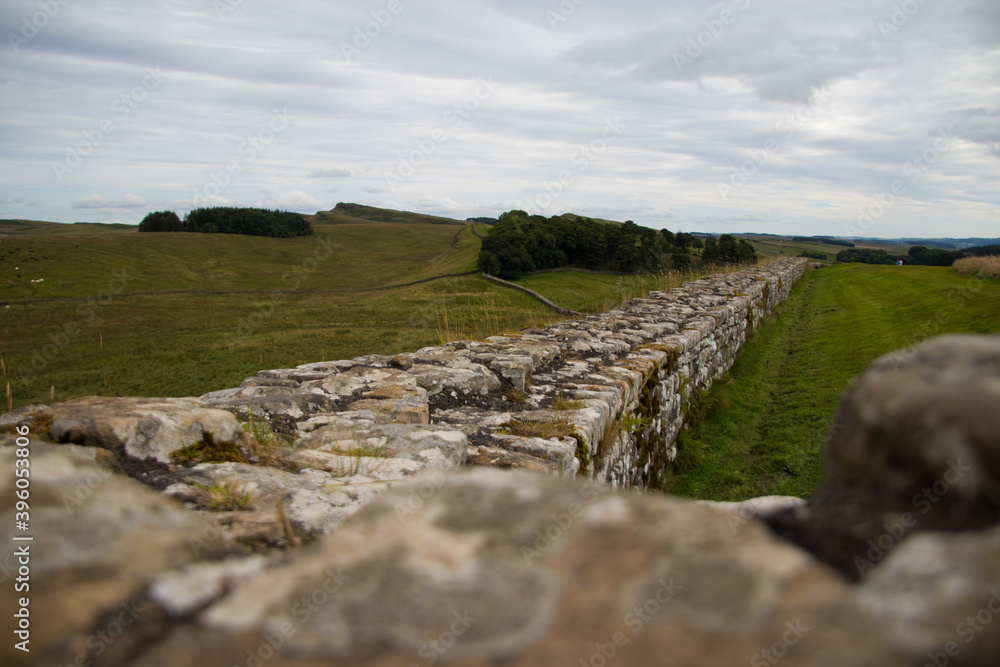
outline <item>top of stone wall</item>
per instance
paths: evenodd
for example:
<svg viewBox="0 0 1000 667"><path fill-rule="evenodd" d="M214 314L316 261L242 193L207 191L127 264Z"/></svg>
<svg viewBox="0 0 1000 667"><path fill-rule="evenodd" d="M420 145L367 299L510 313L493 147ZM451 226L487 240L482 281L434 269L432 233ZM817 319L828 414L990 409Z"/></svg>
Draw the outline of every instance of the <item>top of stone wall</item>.
<svg viewBox="0 0 1000 667"><path fill-rule="evenodd" d="M237 388L209 393L200 399L215 407L294 423L298 434L319 448L332 437L344 441L352 423L364 429L388 423L440 425L461 431L473 445L471 462L572 474L579 472L577 442L565 436L562 441L497 433L498 427L522 419L571 422L562 435L575 431L589 447L597 446L613 406L616 412L633 399L651 365L684 352L754 299L759 299L782 281L786 288L802 274L806 260L787 259L758 267L710 276L665 292L653 292L617 310L478 341L458 341L393 356L369 355L350 360L310 363L290 369L263 370ZM577 409L552 414L558 396L580 400L583 404Z"/></svg>

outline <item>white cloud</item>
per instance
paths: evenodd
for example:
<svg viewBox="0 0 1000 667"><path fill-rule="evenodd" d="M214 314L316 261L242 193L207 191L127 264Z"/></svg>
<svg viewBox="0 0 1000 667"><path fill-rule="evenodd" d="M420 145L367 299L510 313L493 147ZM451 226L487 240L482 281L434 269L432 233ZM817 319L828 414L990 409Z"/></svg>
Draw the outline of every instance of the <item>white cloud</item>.
<svg viewBox="0 0 1000 667"><path fill-rule="evenodd" d="M226 206L236 206L240 203L224 197L215 195L207 197L200 195L198 199L180 199L169 202L164 208L168 210L181 211L189 211L198 208Z"/></svg>
<svg viewBox="0 0 1000 667"><path fill-rule="evenodd" d="M340 168L334 168L330 169L326 169L314 170L307 174L306 178L343 178L350 177L352 174L351 170Z"/></svg>
<svg viewBox="0 0 1000 667"><path fill-rule="evenodd" d="M77 209L108 210L114 210L149 207L149 202L145 199L136 195L126 194L118 201L110 201L97 194L91 194L75 201L71 204L72 208Z"/></svg>
<svg viewBox="0 0 1000 667"><path fill-rule="evenodd" d="M426 196L406 203L415 210L437 213L457 214L461 212L463 208L462 205L450 197L440 197Z"/></svg>
<svg viewBox="0 0 1000 667"><path fill-rule="evenodd" d="M264 208L287 210L299 212L315 213L323 208L322 203L301 190L294 190L283 192L268 187L264 197L256 203L256 206Z"/></svg>
<svg viewBox="0 0 1000 667"><path fill-rule="evenodd" d="M408 6L350 61L340 50L372 16L364 5L303 0L292 9L277 3L242 3L222 21L205 2L152 0L141 3L75 3L5 63L0 110L0 195L9 207L52 201L36 214L72 222L81 208L105 217L137 215L147 201L184 211L193 206L263 204L309 211L319 210L331 178L343 200L386 202L385 174L413 173L394 183L391 198L400 205L451 215L496 215L562 185L547 211L598 215L675 228L838 234L938 131L951 126L958 141L868 233L879 236L994 236L1000 209L1000 88L1000 6L993 0L925 2L894 31L881 30L877 21L890 18L894 3L867 0L691 3L638 0L581 4L554 27L545 14L559 3L499 0ZM622 121L622 135L593 158L580 159L613 117ZM717 189L748 163L754 168L736 192L723 199ZM144 98L125 114L108 111L138 87ZM75 151L82 159L60 183L44 165L76 163ZM148 67L162 71L163 83L141 92ZM114 201L92 194L109 185L133 195ZM18 3L0 4L0 20L18 23ZM481 77L498 84L489 96L474 96ZM806 114L800 112L818 89L826 100ZM761 157L761 148L772 137L780 146ZM271 126L276 111L285 109L289 119ZM103 118L115 126L95 135Z"/></svg>

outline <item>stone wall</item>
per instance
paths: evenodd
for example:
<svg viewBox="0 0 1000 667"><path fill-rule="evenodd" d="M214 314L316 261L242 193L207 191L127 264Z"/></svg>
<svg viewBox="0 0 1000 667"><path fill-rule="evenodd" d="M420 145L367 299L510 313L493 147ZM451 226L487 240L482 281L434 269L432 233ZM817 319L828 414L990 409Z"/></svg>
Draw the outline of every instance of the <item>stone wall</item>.
<svg viewBox="0 0 1000 667"><path fill-rule="evenodd" d="M806 268L806 260L788 259L763 266L689 282L682 287L633 300L624 309L479 341L460 341L391 357L372 355L351 360L306 364L296 368L262 371L238 388L205 394L201 400L216 407L288 423L292 433L317 445L332 437L343 441L349 431L387 423L426 424L463 433L469 444L469 463L544 470L564 474L582 474L616 487L659 485L676 452L675 442L692 402L730 367L749 333L775 305L785 299Z"/></svg>
<svg viewBox="0 0 1000 667"><path fill-rule="evenodd" d="M375 356L262 372L236 388L193 399L87 397L49 406L29 406L0 417L0 572L1 664L115 667L378 665L727 665L996 665L1000 657L1000 496L1000 336L947 336L886 356L857 378L844 395L823 453L823 481L810 499L766 498L737 503L693 502L658 493L623 492L610 487L654 485L673 454L671 444L689 403L728 367L758 319L787 295L803 264L789 262L701 281L633 302L624 310L485 341L466 341L392 357Z"/></svg>

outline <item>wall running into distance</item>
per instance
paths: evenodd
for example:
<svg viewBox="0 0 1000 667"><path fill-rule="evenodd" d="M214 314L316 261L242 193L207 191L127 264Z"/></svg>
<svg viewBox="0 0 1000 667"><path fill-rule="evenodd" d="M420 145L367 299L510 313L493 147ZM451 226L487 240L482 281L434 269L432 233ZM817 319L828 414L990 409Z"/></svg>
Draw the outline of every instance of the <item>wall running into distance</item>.
<svg viewBox="0 0 1000 667"><path fill-rule="evenodd" d="M369 355L351 360L306 364L296 368L262 371L237 388L208 394L201 399L215 406L268 418L306 442L317 429L347 433L382 433L384 438L403 437L408 429L429 429L465 440L468 464L537 470L590 477L616 487L661 487L677 454L676 440L691 408L713 381L728 371L749 334L776 305L784 300L807 268L807 260L789 259L735 272L710 276L668 291L653 292L617 310L478 341L459 341L394 356Z"/></svg>

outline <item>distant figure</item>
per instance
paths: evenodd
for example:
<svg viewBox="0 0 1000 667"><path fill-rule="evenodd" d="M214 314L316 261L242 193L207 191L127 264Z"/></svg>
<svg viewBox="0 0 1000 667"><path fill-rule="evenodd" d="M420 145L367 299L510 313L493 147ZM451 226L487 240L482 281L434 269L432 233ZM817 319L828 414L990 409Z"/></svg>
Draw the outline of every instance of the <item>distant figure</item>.
<svg viewBox="0 0 1000 667"><path fill-rule="evenodd" d="M896 263L897 266L903 266L904 264L904 263L903 259L898 259Z"/></svg>

